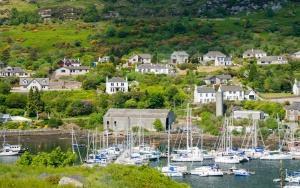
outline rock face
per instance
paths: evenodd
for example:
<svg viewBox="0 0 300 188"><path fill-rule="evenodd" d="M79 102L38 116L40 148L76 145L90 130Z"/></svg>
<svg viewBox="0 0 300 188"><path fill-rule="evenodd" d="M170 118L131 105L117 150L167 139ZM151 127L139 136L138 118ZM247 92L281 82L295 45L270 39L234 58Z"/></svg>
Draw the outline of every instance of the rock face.
<svg viewBox="0 0 300 188"><path fill-rule="evenodd" d="M58 185L71 185L77 187L83 187L83 184L76 180L72 178L66 177L62 177L60 180Z"/></svg>

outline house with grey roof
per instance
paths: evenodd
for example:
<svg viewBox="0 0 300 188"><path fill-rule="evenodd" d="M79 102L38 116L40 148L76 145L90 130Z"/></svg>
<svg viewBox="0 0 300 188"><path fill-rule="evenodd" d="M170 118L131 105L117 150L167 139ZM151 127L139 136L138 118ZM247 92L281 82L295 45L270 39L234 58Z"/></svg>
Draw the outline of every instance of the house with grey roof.
<svg viewBox="0 0 300 188"><path fill-rule="evenodd" d="M231 57L227 57L227 56L225 57L216 57L215 60L215 66L229 66L233 65L233 61Z"/></svg>
<svg viewBox="0 0 300 188"><path fill-rule="evenodd" d="M119 91L121 91L125 93L128 92L128 85L127 76L125 80L119 77L114 77L109 80L108 81L108 77L106 77L106 93L111 94L115 93Z"/></svg>
<svg viewBox="0 0 300 188"><path fill-rule="evenodd" d="M42 90L44 91L49 90L49 78L20 78L19 84L20 86L20 90L21 90L25 91L23 90L29 91L31 88L35 90L37 88L38 90Z"/></svg>
<svg viewBox="0 0 300 188"><path fill-rule="evenodd" d="M265 117L264 113L263 111L253 110L233 110L232 115L234 119L250 119L257 120L264 119Z"/></svg>
<svg viewBox="0 0 300 188"><path fill-rule="evenodd" d="M64 59L57 62L57 65L60 67L64 67L77 66L81 66L81 64L78 57L78 59L68 59L64 58Z"/></svg>
<svg viewBox="0 0 300 188"><path fill-rule="evenodd" d="M189 61L189 55L184 51L174 51L171 55L171 62L177 64L188 63Z"/></svg>
<svg viewBox="0 0 300 188"><path fill-rule="evenodd" d="M203 79L207 85L214 84L219 84L217 85L221 84L228 83L232 81L232 79L231 75L209 75Z"/></svg>
<svg viewBox="0 0 300 188"><path fill-rule="evenodd" d="M220 85L220 88L219 86L218 92L221 92L223 97L223 100L244 100L244 91L242 87L240 86L234 86Z"/></svg>
<svg viewBox="0 0 300 188"><path fill-rule="evenodd" d="M21 77L28 77L28 75L24 70L19 67L14 67L8 66L6 67L1 70L0 71L0 77L8 77L12 76Z"/></svg>
<svg viewBox="0 0 300 188"><path fill-rule="evenodd" d="M300 95L300 82L298 81L296 80L298 79L295 79L292 90L294 95Z"/></svg>
<svg viewBox="0 0 300 188"><path fill-rule="evenodd" d="M85 74L89 72L90 68L89 66L63 66L65 67L61 67L55 70L56 76L66 76L81 75Z"/></svg>
<svg viewBox="0 0 300 188"><path fill-rule="evenodd" d="M134 54L129 58L128 62L132 64L139 63L144 64L151 63L151 55L149 54Z"/></svg>
<svg viewBox="0 0 300 188"><path fill-rule="evenodd" d="M257 98L255 92L252 90L247 90L244 95L245 99L248 100L256 100Z"/></svg>
<svg viewBox="0 0 300 188"><path fill-rule="evenodd" d="M280 56L264 56L266 57L261 57L261 58L257 60L257 64L263 65L276 64L287 64L288 62L287 58Z"/></svg>
<svg viewBox="0 0 300 188"><path fill-rule="evenodd" d="M291 57L296 59L300 59L300 51L296 52L295 53L291 55Z"/></svg>
<svg viewBox="0 0 300 188"><path fill-rule="evenodd" d="M248 50L243 53L243 58L259 58L267 56L267 53L265 51L257 49L250 49L252 50Z"/></svg>
<svg viewBox="0 0 300 188"><path fill-rule="evenodd" d="M12 119L10 115L11 114L6 114L0 113L0 123L7 122L8 121L12 121Z"/></svg>
<svg viewBox="0 0 300 188"><path fill-rule="evenodd" d="M212 87L196 86L195 85L194 96L194 102L197 103L206 103L215 102L216 100L216 92L214 88Z"/></svg>
<svg viewBox="0 0 300 188"><path fill-rule="evenodd" d="M289 105L286 109L286 119L290 121L299 121L300 119L300 102L293 102L293 104Z"/></svg>
<svg viewBox="0 0 300 188"><path fill-rule="evenodd" d="M167 65L165 66L164 66L160 64L154 64L150 63L152 64L141 64L141 65L136 67L135 72L143 73L147 73L162 74L169 74L169 70Z"/></svg>
<svg viewBox="0 0 300 188"><path fill-rule="evenodd" d="M139 126L151 131L155 131L155 129L153 123L154 123L156 119L160 119L166 131L168 128L172 128L172 124L174 123L176 118L175 114L172 110L168 109L122 109L110 108L103 117L103 125L105 129L110 129L116 131L128 131L132 130L132 127Z"/></svg>
<svg viewBox="0 0 300 188"><path fill-rule="evenodd" d="M214 60L218 57L222 57L226 58L226 55L218 51L210 51L206 54L204 54L203 59L204 62L212 61L216 61Z"/></svg>

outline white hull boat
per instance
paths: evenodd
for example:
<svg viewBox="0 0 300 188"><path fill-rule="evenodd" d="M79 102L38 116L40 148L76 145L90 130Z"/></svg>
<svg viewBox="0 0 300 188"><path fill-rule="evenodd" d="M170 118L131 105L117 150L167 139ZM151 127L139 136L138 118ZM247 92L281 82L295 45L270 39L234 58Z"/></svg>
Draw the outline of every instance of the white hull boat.
<svg viewBox="0 0 300 188"><path fill-rule="evenodd" d="M222 170L213 166L200 166L202 167L198 167L193 170L191 170L191 174L194 175L198 175L203 177L208 176L223 176L224 174Z"/></svg>

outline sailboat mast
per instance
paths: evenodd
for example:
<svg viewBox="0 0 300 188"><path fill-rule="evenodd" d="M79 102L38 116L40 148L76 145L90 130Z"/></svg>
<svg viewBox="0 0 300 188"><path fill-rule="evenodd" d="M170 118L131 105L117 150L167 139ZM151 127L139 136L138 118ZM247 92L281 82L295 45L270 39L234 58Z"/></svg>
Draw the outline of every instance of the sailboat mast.
<svg viewBox="0 0 300 188"><path fill-rule="evenodd" d="M167 165L170 166L170 129L168 129L168 158Z"/></svg>
<svg viewBox="0 0 300 188"><path fill-rule="evenodd" d="M72 125L72 153L74 154L75 153L74 150L74 130Z"/></svg>
<svg viewBox="0 0 300 188"><path fill-rule="evenodd" d="M193 143L192 134L192 109L190 109L190 115L189 119L190 123L190 146L193 147L192 141Z"/></svg>
<svg viewBox="0 0 300 188"><path fill-rule="evenodd" d="M189 131L189 118L188 120L189 116L189 102L187 105L187 114L186 119L187 125L186 123L187 128L186 126L187 141L187 151L189 148L189 135L188 137L189 133L188 135Z"/></svg>

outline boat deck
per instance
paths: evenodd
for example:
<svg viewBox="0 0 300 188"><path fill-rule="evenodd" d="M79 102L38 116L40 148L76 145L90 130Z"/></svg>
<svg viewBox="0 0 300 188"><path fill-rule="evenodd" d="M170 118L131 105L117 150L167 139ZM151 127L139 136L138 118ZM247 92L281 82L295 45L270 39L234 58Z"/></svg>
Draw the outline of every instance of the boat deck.
<svg viewBox="0 0 300 188"><path fill-rule="evenodd" d="M224 175L235 175L230 171L223 171ZM183 175L191 175L191 172L189 171L185 171L184 170ZM249 174L254 175L255 175L255 172L248 172Z"/></svg>

